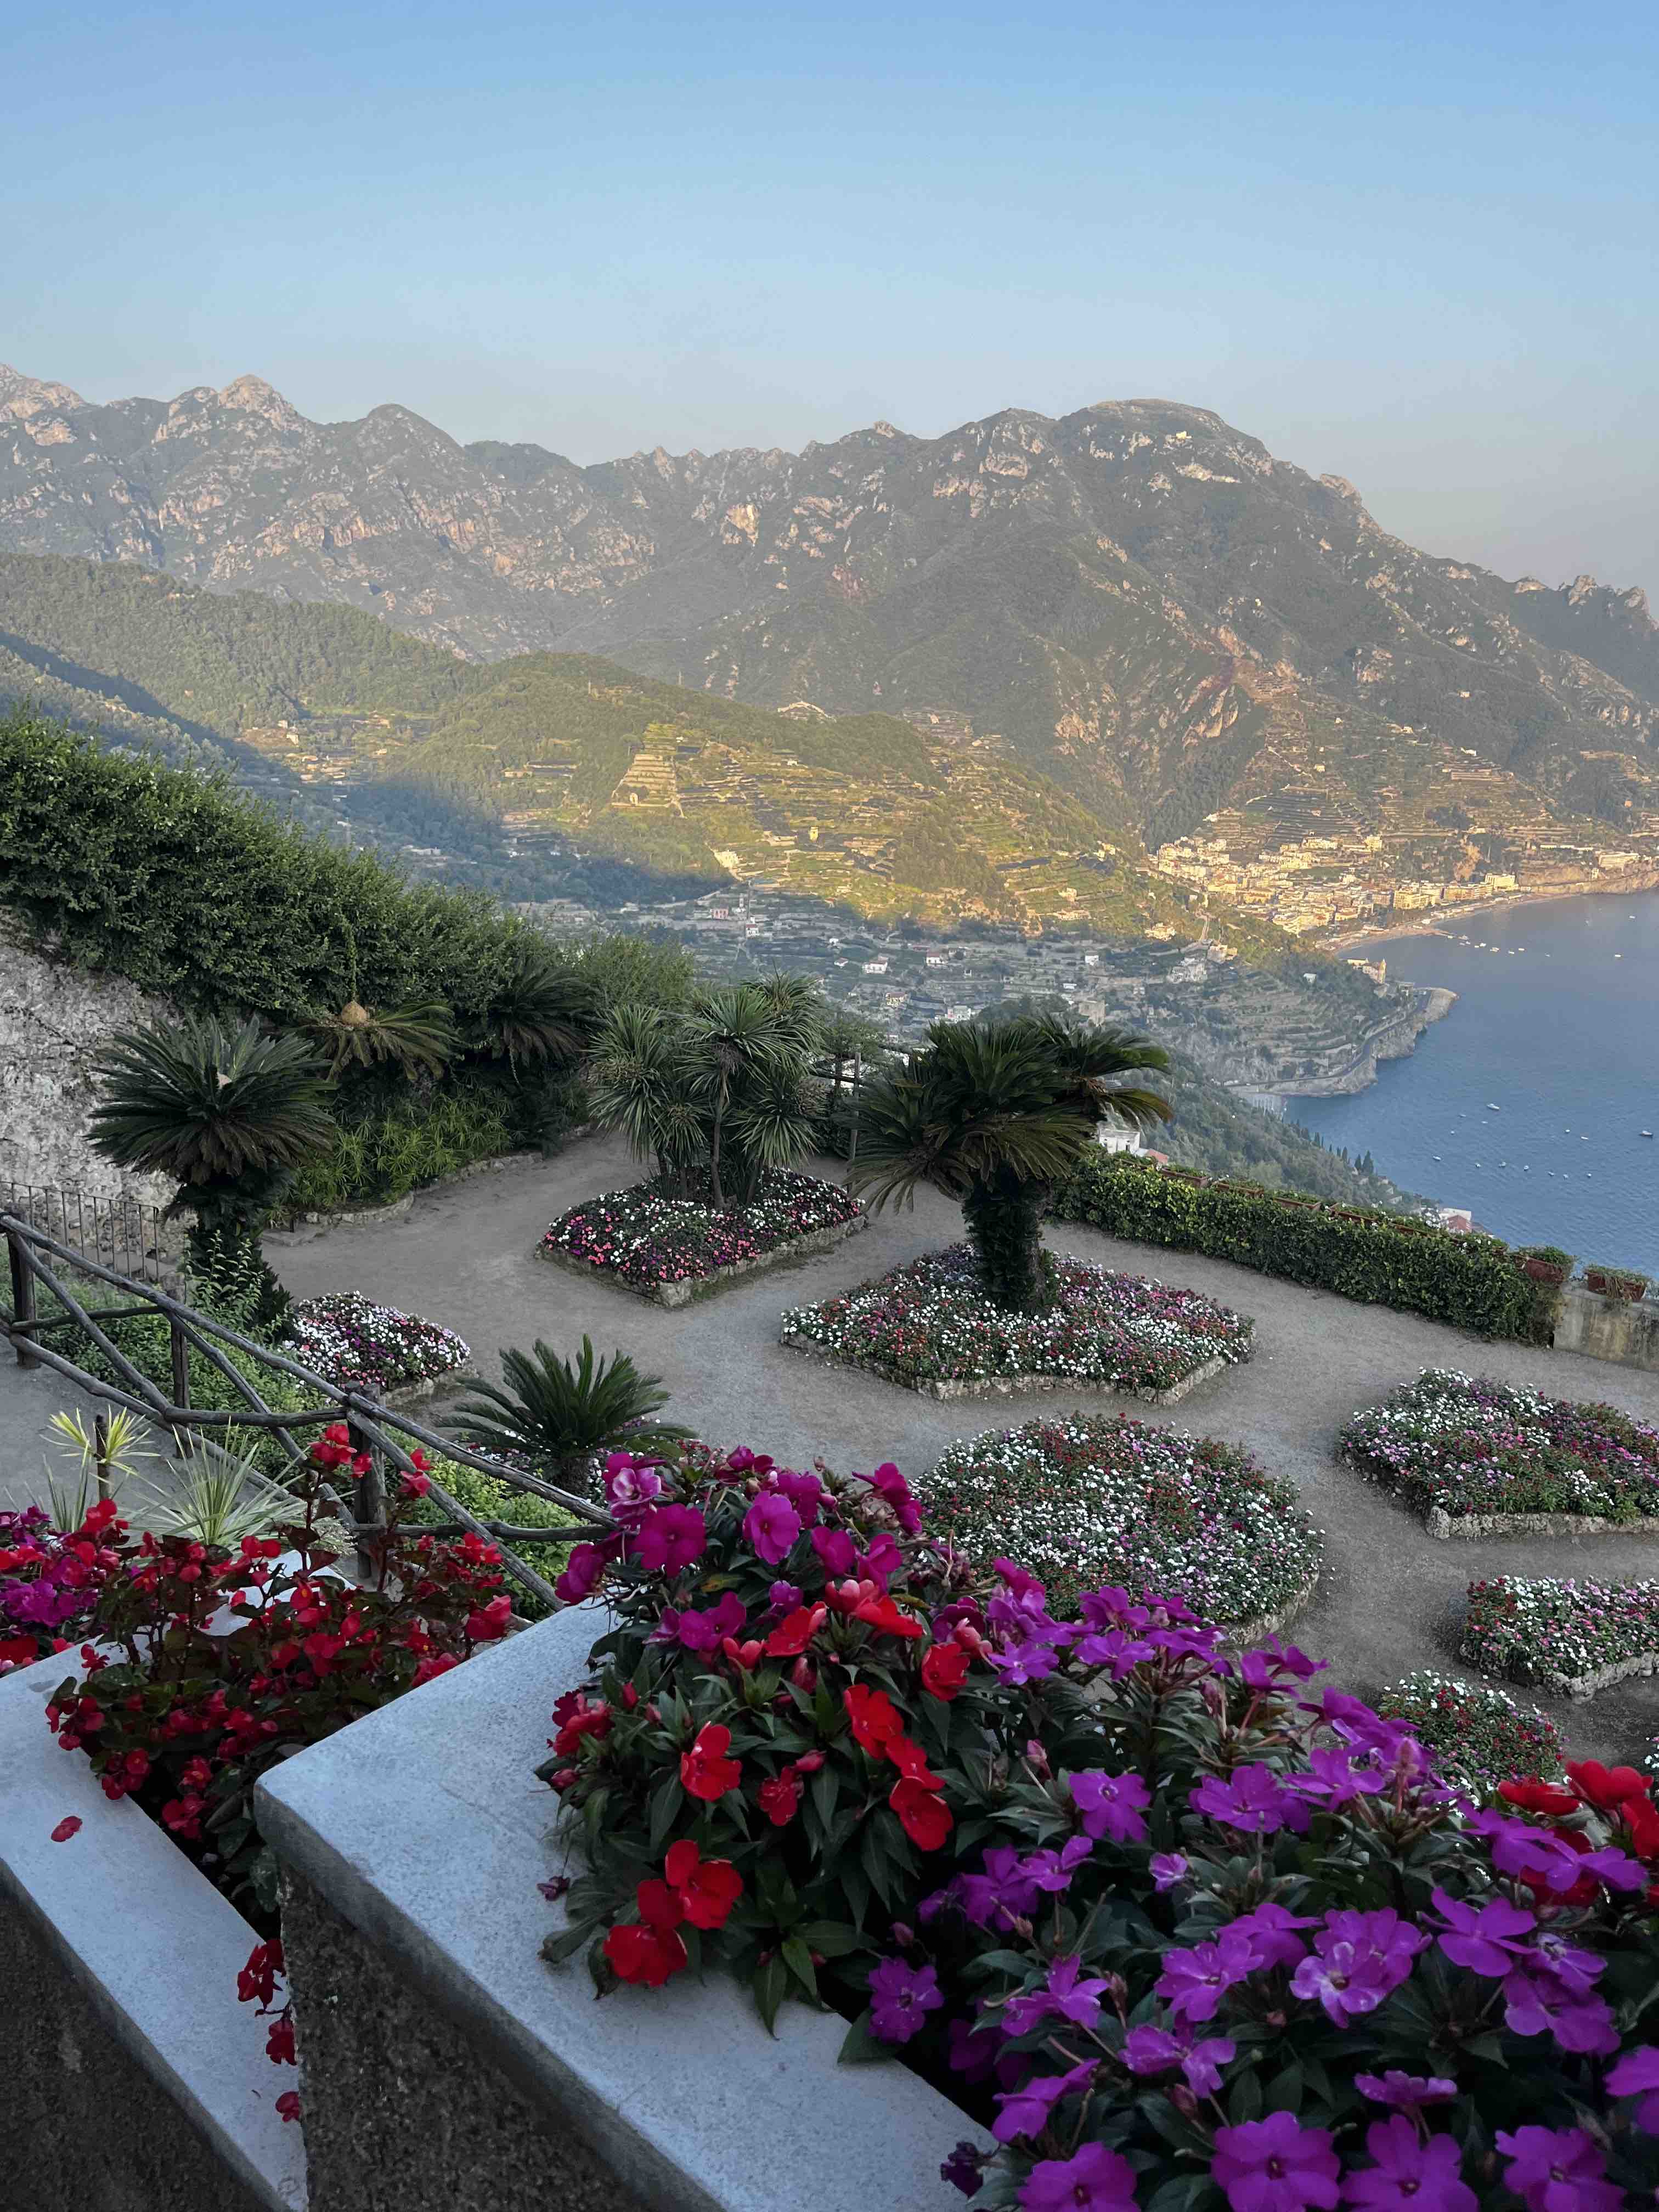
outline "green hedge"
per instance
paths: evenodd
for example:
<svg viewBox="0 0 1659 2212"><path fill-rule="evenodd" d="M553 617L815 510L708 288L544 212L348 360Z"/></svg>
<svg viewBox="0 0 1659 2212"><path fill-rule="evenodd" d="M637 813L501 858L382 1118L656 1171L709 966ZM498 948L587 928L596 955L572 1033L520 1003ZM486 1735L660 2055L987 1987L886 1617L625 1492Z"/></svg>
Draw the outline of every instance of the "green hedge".
<svg viewBox="0 0 1659 2212"><path fill-rule="evenodd" d="M1123 1239L1200 1253L1360 1301L1385 1304L1486 1336L1546 1343L1551 1340L1559 1293L1527 1276L1505 1243L1482 1235L1460 1235L1408 1217L1336 1207L1315 1199L1235 1182L1212 1182L1189 1170L1165 1170L1141 1158L1097 1151L1085 1158L1057 1194L1052 1209L1054 1218L1085 1223Z"/></svg>

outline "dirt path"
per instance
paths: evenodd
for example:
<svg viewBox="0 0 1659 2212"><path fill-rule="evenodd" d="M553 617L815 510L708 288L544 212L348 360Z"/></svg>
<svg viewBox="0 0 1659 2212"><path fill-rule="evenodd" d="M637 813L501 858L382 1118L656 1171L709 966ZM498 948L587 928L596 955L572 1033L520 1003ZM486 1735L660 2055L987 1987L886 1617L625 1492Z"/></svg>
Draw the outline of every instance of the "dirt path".
<svg viewBox="0 0 1659 2212"><path fill-rule="evenodd" d="M1243 1442L1298 1487L1328 1542L1321 1589L1293 1632L1361 1692L1419 1665L1456 1671L1452 1656L1467 1582L1496 1573L1659 1575L1659 1537L1436 1543L1405 1509L1336 1464L1333 1443L1347 1416L1429 1365L1449 1366L1575 1398L1606 1400L1659 1422L1659 1377L1571 1355L1482 1341L1408 1316L1299 1288L1230 1264L1115 1241L1073 1224L1051 1227L1053 1246L1213 1295L1255 1320L1256 1355L1170 1409L1061 1392L983 1405L939 1405L869 1376L830 1368L781 1350L776 1340L781 1310L851 1286L961 1234L958 1210L930 1193L823 1258L739 1284L714 1298L672 1313L538 1261L533 1247L545 1225L574 1200L638 1179L639 1171L620 1144L589 1139L552 1161L477 1177L423 1199L401 1220L268 1239L272 1262L296 1297L354 1288L459 1330L491 1375L501 1348L542 1337L568 1353L586 1331L602 1352L620 1346L671 1388L673 1415L717 1443L747 1443L797 1464L819 1455L842 1469L892 1459L909 1474L925 1475L947 1443L978 1431L1069 1408L1114 1407L1166 1425ZM1551 1705L1583 1753L1639 1755L1659 1725L1659 1684L1634 1680L1582 1705Z"/></svg>

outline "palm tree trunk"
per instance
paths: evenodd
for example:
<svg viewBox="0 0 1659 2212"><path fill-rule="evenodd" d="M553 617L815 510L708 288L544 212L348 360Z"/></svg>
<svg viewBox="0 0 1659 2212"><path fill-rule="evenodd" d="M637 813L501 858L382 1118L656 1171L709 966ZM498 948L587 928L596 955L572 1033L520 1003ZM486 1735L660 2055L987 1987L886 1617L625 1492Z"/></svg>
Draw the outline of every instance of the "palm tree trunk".
<svg viewBox="0 0 1659 2212"><path fill-rule="evenodd" d="M1041 1227L1047 1186L1018 1178L1003 1169L988 1181L975 1183L963 1201L963 1221L978 1263L986 1295L995 1304L1012 1311L1036 1312L1050 1303L1051 1294L1042 1243Z"/></svg>

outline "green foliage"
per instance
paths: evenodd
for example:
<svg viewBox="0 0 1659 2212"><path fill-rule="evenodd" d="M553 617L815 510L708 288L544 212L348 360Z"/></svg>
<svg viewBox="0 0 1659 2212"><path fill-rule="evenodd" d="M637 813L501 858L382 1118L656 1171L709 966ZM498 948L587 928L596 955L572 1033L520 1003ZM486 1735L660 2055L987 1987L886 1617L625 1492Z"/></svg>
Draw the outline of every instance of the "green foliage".
<svg viewBox="0 0 1659 2212"><path fill-rule="evenodd" d="M289 1189L287 1203L295 1210L325 1212L342 1207L389 1204L414 1189L441 1180L478 1161L511 1152L523 1139L520 1132L548 1093L536 1091L514 1098L501 1084L468 1073L442 1087L423 1091L405 1089L390 1097L369 1091L343 1102L343 1118L331 1150L301 1170Z"/></svg>
<svg viewBox="0 0 1659 2212"><path fill-rule="evenodd" d="M430 1464L431 1477L447 1494L478 1518L516 1528L557 1528L571 1526L570 1510L483 1474L460 1462L438 1455ZM571 1547L569 1542L549 1543L525 1540L511 1541L510 1549L550 1584L568 1562ZM410 1517L418 1523L442 1526L451 1519L439 1500L428 1495L418 1501ZM514 1610L526 1620L544 1618L549 1608L528 1590L514 1588Z"/></svg>
<svg viewBox="0 0 1659 2212"><path fill-rule="evenodd" d="M1190 1171L1167 1171L1129 1155L1109 1156L1096 1149L1083 1158L1053 1200L1056 1218L1086 1223L1121 1239L1203 1253L1312 1287L1409 1311L1487 1337L1547 1342L1555 1292L1526 1277L1506 1245L1496 1238L1455 1233L1413 1218L1332 1207L1314 1198L1273 1193L1243 1182L1211 1182Z"/></svg>
<svg viewBox="0 0 1659 2212"><path fill-rule="evenodd" d="M538 1339L531 1355L512 1347L501 1354L507 1390L483 1382L473 1386L474 1395L457 1408L451 1425L462 1440L486 1450L526 1455L534 1467L551 1463L562 1486L598 1494L592 1468L596 1458L614 1450L640 1450L684 1437L689 1431L653 1418L669 1401L657 1377L641 1375L628 1355L617 1350L608 1360L596 1357L591 1340L585 1334L576 1363L561 1358Z"/></svg>

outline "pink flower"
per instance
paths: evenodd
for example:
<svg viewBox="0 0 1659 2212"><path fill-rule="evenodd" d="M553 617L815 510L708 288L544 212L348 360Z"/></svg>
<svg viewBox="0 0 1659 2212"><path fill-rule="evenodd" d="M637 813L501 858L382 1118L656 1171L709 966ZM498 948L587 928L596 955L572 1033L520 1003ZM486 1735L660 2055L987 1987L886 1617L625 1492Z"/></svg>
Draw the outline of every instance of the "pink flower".
<svg viewBox="0 0 1659 2212"><path fill-rule="evenodd" d="M56 1843L62 1843L70 1839L78 1832L84 1824L79 1816L67 1816L56 1826L51 1832L51 1840Z"/></svg>
<svg viewBox="0 0 1659 2212"><path fill-rule="evenodd" d="M1421 2141L1413 2121L1399 2113L1370 2125L1364 2140L1373 2166L1350 2172L1344 2179L1341 2195L1349 2204L1401 2212L1476 2212L1476 2192L1461 2179L1462 2150L1453 2136L1438 2133Z"/></svg>
<svg viewBox="0 0 1659 2212"><path fill-rule="evenodd" d="M763 1492L755 1500L743 1521L744 1538L759 1558L769 1565L778 1565L784 1560L801 1530L800 1516L787 1499L775 1492Z"/></svg>
<svg viewBox="0 0 1659 2212"><path fill-rule="evenodd" d="M1218 2129L1211 2172L1235 2212L1302 2212L1308 2205L1333 2209L1338 2202L1339 2165L1328 2130L1302 2128L1290 2112L1279 2111L1261 2120Z"/></svg>
<svg viewBox="0 0 1659 2212"><path fill-rule="evenodd" d="M584 1543L574 1547L564 1570L555 1582L555 1593L562 1603L580 1603L586 1600L603 1580L607 1564L614 1553L614 1544Z"/></svg>
<svg viewBox="0 0 1659 2212"><path fill-rule="evenodd" d="M1626 2201L1622 2187L1605 2180L1605 2161L1589 2136L1577 2128L1553 2130L1524 2125L1512 2134L1499 2130L1495 2137L1498 2150L1511 2160L1504 2177L1508 2188L1522 2197L1530 2212L1619 2212Z"/></svg>
<svg viewBox="0 0 1659 2212"><path fill-rule="evenodd" d="M695 1562L707 1548L707 1529L702 1510L677 1504L647 1511L633 1539L633 1556L650 1571L672 1576Z"/></svg>

